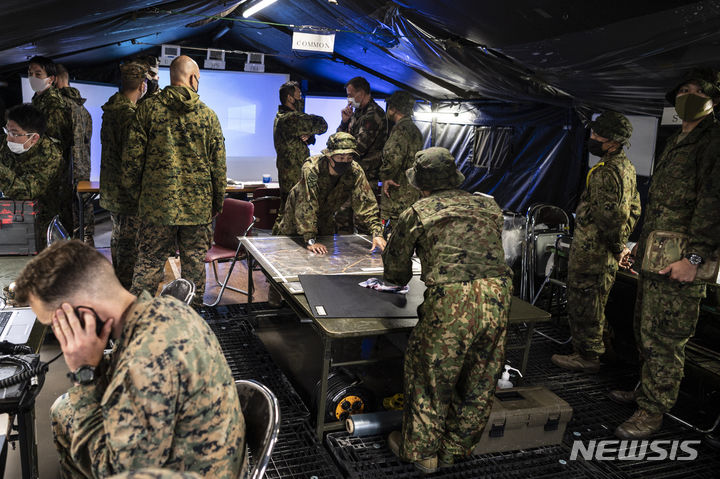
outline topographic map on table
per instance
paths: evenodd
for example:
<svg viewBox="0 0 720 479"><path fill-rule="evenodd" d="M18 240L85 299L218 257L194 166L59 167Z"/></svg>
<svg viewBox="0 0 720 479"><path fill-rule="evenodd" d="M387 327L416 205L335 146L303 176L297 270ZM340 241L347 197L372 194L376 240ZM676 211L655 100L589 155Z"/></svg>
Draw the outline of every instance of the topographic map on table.
<svg viewBox="0 0 720 479"><path fill-rule="evenodd" d="M339 235L320 237L316 240L327 247L328 253L322 256L308 251L300 237L275 236L255 237L245 237L240 240L253 257L274 280L282 282L298 282L298 274L319 274L323 275L344 274L368 274L381 276L383 271L381 252L369 252L372 242L369 236L357 235ZM413 267L414 273L419 274L420 266L418 261L414 260Z"/></svg>

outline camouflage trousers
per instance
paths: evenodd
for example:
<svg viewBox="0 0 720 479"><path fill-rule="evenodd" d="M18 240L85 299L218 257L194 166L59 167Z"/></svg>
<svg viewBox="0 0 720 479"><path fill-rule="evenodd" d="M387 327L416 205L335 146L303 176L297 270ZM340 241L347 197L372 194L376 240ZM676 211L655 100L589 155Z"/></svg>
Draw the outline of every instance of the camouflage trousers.
<svg viewBox="0 0 720 479"><path fill-rule="evenodd" d="M111 213L112 227L110 248L112 260L116 275L124 288L129 290L131 288L135 265L137 257L137 233L140 223L139 218L135 216L115 213Z"/></svg>
<svg viewBox="0 0 720 479"><path fill-rule="evenodd" d="M436 455L468 455L480 438L491 409L498 373L502 368L512 285L510 277L480 279L470 282L452 283L429 287L425 292L424 301L418 308L419 320L409 339L404 361L404 408L400 454L405 460L416 461Z"/></svg>
<svg viewBox="0 0 720 479"><path fill-rule="evenodd" d="M109 479L202 479L202 477L196 473L188 471L181 472L167 469L151 468L144 468L142 469L136 470L129 472L124 472L113 476Z"/></svg>
<svg viewBox="0 0 720 479"><path fill-rule="evenodd" d="M706 294L705 284L700 282L685 284L656 275L640 274L636 303L635 328L636 341L639 346L642 364L640 394L637 400L639 407L653 413L665 413L673 407L677 399L681 381L684 375L685 347L689 339L694 335L699 313L700 301Z"/></svg>
<svg viewBox="0 0 720 479"><path fill-rule="evenodd" d="M567 280L567 308L574 349L586 359L598 359L605 351L604 339L610 336L609 326L605 317L605 309L610 291L615 280L617 266L613 267L608 266L607 272L600 274L581 274L570 271Z"/></svg>
<svg viewBox="0 0 720 479"><path fill-rule="evenodd" d="M194 307L202 305L206 279L204 258L211 245L212 235L212 224L179 226L167 225L156 225L140 218L140 225L138 231L138 255L135 266L132 284L131 292L137 295L145 289L154 294L163 278L165 261L179 250L182 273L182 277L194 283L196 287L196 292L193 302Z"/></svg>
<svg viewBox="0 0 720 479"><path fill-rule="evenodd" d="M383 221L392 223L396 221L401 213L420 198L420 191L408 184L403 184L399 187L390 186L389 190L390 198L381 192L381 196L379 200L380 217Z"/></svg>
<svg viewBox="0 0 720 479"><path fill-rule="evenodd" d="M63 479L88 477L89 478L95 477L93 472L91 460L88 454L73 458L71 454L71 442L73 435L73 428L74 408L69 399L69 395L66 393L56 399L50 410L51 427L53 432L54 443L58 454L60 465L60 475ZM84 438L84 440L89 442L93 438Z"/></svg>

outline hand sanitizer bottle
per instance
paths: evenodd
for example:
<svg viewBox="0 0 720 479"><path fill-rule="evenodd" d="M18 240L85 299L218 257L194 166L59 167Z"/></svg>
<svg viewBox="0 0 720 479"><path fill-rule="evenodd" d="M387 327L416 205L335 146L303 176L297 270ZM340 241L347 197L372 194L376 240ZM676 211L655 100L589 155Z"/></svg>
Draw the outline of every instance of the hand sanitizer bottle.
<svg viewBox="0 0 720 479"><path fill-rule="evenodd" d="M518 369L512 368L509 364L504 366L505 371L502 373L501 377L498 381L497 388L502 389L512 388L513 384L510 380L510 376L509 371L512 370L518 373L519 376L522 377L522 375Z"/></svg>

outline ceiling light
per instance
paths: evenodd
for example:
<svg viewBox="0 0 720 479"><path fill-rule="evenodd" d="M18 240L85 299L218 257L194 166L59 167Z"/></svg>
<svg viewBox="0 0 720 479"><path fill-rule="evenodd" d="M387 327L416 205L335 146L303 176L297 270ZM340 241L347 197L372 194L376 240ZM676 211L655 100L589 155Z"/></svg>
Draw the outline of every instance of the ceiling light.
<svg viewBox="0 0 720 479"><path fill-rule="evenodd" d="M247 18L253 15L268 6L276 2L278 0L261 0L254 3L248 8L243 11L242 17Z"/></svg>

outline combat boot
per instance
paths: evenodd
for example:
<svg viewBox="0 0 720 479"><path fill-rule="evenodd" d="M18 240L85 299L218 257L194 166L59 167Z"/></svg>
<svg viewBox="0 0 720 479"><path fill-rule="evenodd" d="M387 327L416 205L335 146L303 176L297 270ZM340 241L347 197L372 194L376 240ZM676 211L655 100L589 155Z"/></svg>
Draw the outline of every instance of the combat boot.
<svg viewBox="0 0 720 479"><path fill-rule="evenodd" d="M630 418L615 429L615 436L621 439L644 439L659 431L662 425L663 413L651 413L643 409L638 409Z"/></svg>
<svg viewBox="0 0 720 479"><path fill-rule="evenodd" d="M393 431L388 437L388 445L394 455L406 462L410 462L420 471L426 474L428 474L436 472L438 465L438 459L436 454L431 457L417 461L408 461L400 456L400 444L402 437L400 431Z"/></svg>
<svg viewBox="0 0 720 479"><path fill-rule="evenodd" d="M638 390L636 389L631 391L617 390L612 390L608 392L608 397L614 402L618 404L625 405L637 405Z"/></svg>
<svg viewBox="0 0 720 479"><path fill-rule="evenodd" d="M574 353L570 355L557 355L559 354L552 355L551 360L555 365L565 370L590 373L597 373L600 368L600 363L599 359L588 359L584 358L578 353Z"/></svg>

